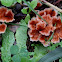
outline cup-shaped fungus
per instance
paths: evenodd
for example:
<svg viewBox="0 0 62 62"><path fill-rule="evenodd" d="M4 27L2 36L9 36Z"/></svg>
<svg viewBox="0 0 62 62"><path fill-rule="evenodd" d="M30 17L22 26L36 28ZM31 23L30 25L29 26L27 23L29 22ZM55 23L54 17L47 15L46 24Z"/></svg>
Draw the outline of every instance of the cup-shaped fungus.
<svg viewBox="0 0 62 62"><path fill-rule="evenodd" d="M38 14L43 18L42 20L38 15L34 19L33 18L28 22L28 27L31 29L28 31L28 34L30 38L30 41L40 41L46 47L50 45L50 42L52 42L52 43L57 43L60 42L60 39L62 39L62 23L61 23L61 18L60 17L57 17L57 12L51 8L47 8L41 11L38 11ZM51 39L50 41L48 41L54 31L54 34L53 34L53 39ZM56 24L56 27L55 24ZM43 19L45 19L43 20ZM46 20L44 21L44 20ZM45 21L47 21L45 22ZM46 23L46 22L48 22Z"/></svg>
<svg viewBox="0 0 62 62"><path fill-rule="evenodd" d="M0 22L12 22L14 19L14 15L11 9L8 9L4 7L0 7Z"/></svg>
<svg viewBox="0 0 62 62"><path fill-rule="evenodd" d="M42 6L42 3L38 2L36 7L34 8L37 9Z"/></svg>
<svg viewBox="0 0 62 62"><path fill-rule="evenodd" d="M3 23L4 24L0 24L0 34L5 32L7 25Z"/></svg>
<svg viewBox="0 0 62 62"><path fill-rule="evenodd" d="M8 23L13 21L14 19L14 14L11 9L7 9L6 7L0 7L0 22L4 22ZM6 29L6 24L0 24L0 33L4 33Z"/></svg>

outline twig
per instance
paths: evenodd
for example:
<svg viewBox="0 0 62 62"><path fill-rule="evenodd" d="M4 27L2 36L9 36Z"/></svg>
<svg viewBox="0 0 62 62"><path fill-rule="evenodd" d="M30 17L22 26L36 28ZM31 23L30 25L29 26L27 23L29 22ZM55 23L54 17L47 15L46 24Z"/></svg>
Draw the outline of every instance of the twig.
<svg viewBox="0 0 62 62"><path fill-rule="evenodd" d="M56 6L55 6L52 4L44 0L39 0L42 1L49 6L54 8L60 12L62 13L62 9L61 9Z"/></svg>
<svg viewBox="0 0 62 62"><path fill-rule="evenodd" d="M58 0L59 1L52 3L55 4L56 4L60 2L61 1L62 1L62 0Z"/></svg>

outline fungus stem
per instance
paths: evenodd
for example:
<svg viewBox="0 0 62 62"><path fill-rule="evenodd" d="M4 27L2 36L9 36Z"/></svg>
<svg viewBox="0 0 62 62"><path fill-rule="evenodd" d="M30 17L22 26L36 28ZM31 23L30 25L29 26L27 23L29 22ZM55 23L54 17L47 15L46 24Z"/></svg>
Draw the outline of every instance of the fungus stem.
<svg viewBox="0 0 62 62"><path fill-rule="evenodd" d="M28 2L25 1L27 0L23 0L33 12L37 15L48 24L45 19L44 19L32 8Z"/></svg>

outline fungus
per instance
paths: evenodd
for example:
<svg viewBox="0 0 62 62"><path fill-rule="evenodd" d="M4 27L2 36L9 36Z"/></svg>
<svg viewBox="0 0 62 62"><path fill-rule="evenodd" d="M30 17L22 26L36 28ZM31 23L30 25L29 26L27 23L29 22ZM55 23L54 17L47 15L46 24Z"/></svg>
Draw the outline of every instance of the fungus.
<svg viewBox="0 0 62 62"><path fill-rule="evenodd" d="M29 30L28 35L29 33L30 39L30 41L38 41L39 33L37 30Z"/></svg>
<svg viewBox="0 0 62 62"><path fill-rule="evenodd" d="M47 8L43 11L46 13L47 16L48 14L52 17L57 15L57 12L51 8Z"/></svg>
<svg viewBox="0 0 62 62"><path fill-rule="evenodd" d="M0 34L5 32L7 25L3 23L4 24L0 24Z"/></svg>
<svg viewBox="0 0 62 62"><path fill-rule="evenodd" d="M8 25L4 24L5 21L6 22L9 23L7 22L12 22L14 19L14 14L11 9L7 9L6 7L0 7L0 22L3 22L4 23L2 25L1 23L0 26L0 34L5 32L7 26Z"/></svg>
<svg viewBox="0 0 62 62"><path fill-rule="evenodd" d="M46 47L50 45L50 42L52 42L52 43L59 43L61 38L62 39L62 23L61 23L61 20L60 17L57 17L57 12L51 8L48 8L41 11L38 11L38 13L43 19L39 18L38 14L35 18L32 18L29 22L28 24L28 26L31 29L28 31L28 34L30 38L30 41L40 41ZM53 38L50 41L48 41L54 31ZM46 22L44 20L46 20ZM56 27L55 24L56 24ZM45 19L43 20L43 19ZM46 23L46 22L48 22ZM48 23L48 24L47 24ZM45 40L46 39L46 40Z"/></svg>
<svg viewBox="0 0 62 62"><path fill-rule="evenodd" d="M31 29L35 29L36 28L36 24L39 22L36 18L32 18L31 21L28 22L28 27Z"/></svg>
<svg viewBox="0 0 62 62"><path fill-rule="evenodd" d="M53 17L52 19L52 23L54 26L56 22L56 28L57 28L61 27L61 23L62 25L60 17Z"/></svg>
<svg viewBox="0 0 62 62"><path fill-rule="evenodd" d="M50 45L50 42L46 42L49 38L51 36L47 37L43 35L40 35L39 37L39 41L46 47ZM46 40L45 41L45 39L46 39Z"/></svg>
<svg viewBox="0 0 62 62"><path fill-rule="evenodd" d="M40 31L44 29L46 27L46 23L45 22L41 22L40 20L40 22L36 24L36 30Z"/></svg>
<svg viewBox="0 0 62 62"><path fill-rule="evenodd" d="M43 15L42 18L45 19L48 24L51 24L52 22L52 17L51 19L50 15Z"/></svg>
<svg viewBox="0 0 62 62"><path fill-rule="evenodd" d="M39 31L42 35L49 36L51 31L53 32L55 29L56 28L50 25L49 25L47 26L46 26L44 30L40 31Z"/></svg>
<svg viewBox="0 0 62 62"><path fill-rule="evenodd" d="M0 22L12 22L14 19L14 14L11 9L8 9L4 7L0 7Z"/></svg>
<svg viewBox="0 0 62 62"><path fill-rule="evenodd" d="M41 11L38 11L38 13L41 17L45 19L46 18L47 23L50 19L51 21L51 18L57 15L57 12L51 8L47 8ZM37 19L40 20L42 19L37 15Z"/></svg>
<svg viewBox="0 0 62 62"><path fill-rule="evenodd" d="M59 43L60 41L61 38L62 40L62 27L58 28L56 28L54 34L53 39L50 41L53 43Z"/></svg>
<svg viewBox="0 0 62 62"><path fill-rule="evenodd" d="M58 33L54 33L53 39L50 41L53 43L59 43L60 42L59 38L59 34Z"/></svg>
<svg viewBox="0 0 62 62"><path fill-rule="evenodd" d="M34 8L37 9L43 5L39 2L38 2L36 7Z"/></svg>

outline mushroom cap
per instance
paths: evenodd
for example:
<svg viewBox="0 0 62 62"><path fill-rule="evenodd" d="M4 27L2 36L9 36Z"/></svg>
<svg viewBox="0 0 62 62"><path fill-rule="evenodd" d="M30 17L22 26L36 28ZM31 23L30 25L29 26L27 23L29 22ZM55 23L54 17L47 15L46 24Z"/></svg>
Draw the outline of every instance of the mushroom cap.
<svg viewBox="0 0 62 62"><path fill-rule="evenodd" d="M38 41L39 33L37 30L29 30L28 35L29 33L30 39L30 41Z"/></svg>
<svg viewBox="0 0 62 62"><path fill-rule="evenodd" d="M1 24L0 25L0 34L5 32L6 30L7 25L3 23Z"/></svg>
<svg viewBox="0 0 62 62"><path fill-rule="evenodd" d="M36 7L34 8L37 9L42 6L42 3L38 2Z"/></svg>
<svg viewBox="0 0 62 62"><path fill-rule="evenodd" d="M34 30L35 28L36 30L36 25L39 21L35 18L33 18L28 22L28 26L29 28Z"/></svg>
<svg viewBox="0 0 62 62"><path fill-rule="evenodd" d="M57 12L51 8L47 8L41 11L38 11L38 13L44 20L41 19L41 18L39 18L39 16L37 14L35 18L33 18L29 21L28 26L31 29L28 31L28 35L29 35L31 41L40 41L46 47L50 45L50 41L49 42L47 42L51 36L53 32L55 33L53 34L53 39L51 40L52 43L59 43L61 38L62 39L62 23L61 23L61 18L60 17L57 17ZM44 20L46 20L46 22ZM56 23L56 26L55 26ZM46 23L46 22L48 22ZM49 23L47 24L47 23ZM45 39L47 39L45 40Z"/></svg>
<svg viewBox="0 0 62 62"><path fill-rule="evenodd" d="M0 22L12 22L14 19L14 14L11 9L7 9L6 7L0 7Z"/></svg>

